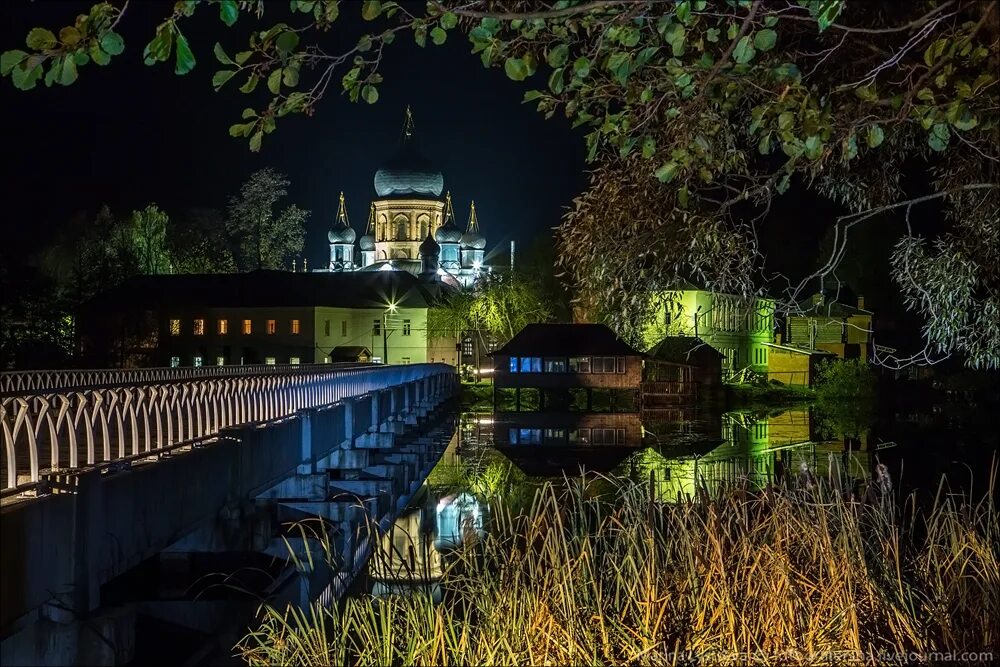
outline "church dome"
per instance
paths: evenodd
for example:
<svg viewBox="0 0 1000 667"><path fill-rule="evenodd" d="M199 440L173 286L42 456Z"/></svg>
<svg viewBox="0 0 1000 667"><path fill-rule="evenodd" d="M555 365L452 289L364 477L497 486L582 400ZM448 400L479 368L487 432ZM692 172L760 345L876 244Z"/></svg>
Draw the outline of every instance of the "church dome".
<svg viewBox="0 0 1000 667"><path fill-rule="evenodd" d="M460 243L463 237L461 230L451 218L447 223L438 228L434 236L437 243Z"/></svg>
<svg viewBox="0 0 1000 667"><path fill-rule="evenodd" d="M403 131L403 140L398 153L376 172L374 179L374 186L378 197L403 196L410 195L440 197L444 185L442 173L431 166L429 161L420 154L415 146L413 117L407 107Z"/></svg>
<svg viewBox="0 0 1000 667"><path fill-rule="evenodd" d="M480 250L484 249L486 245L486 240L480 233L472 231L474 232L467 232L461 236L461 240L462 246L466 248Z"/></svg>
<svg viewBox="0 0 1000 667"><path fill-rule="evenodd" d="M408 138L399 152L375 173L374 184L377 195L381 197L404 195L411 195L440 197L444 185L442 173L431 166L430 162L418 153L413 145L412 139Z"/></svg>
<svg viewBox="0 0 1000 667"><path fill-rule="evenodd" d="M375 240L374 235L366 234L360 237L359 244L360 250L365 251L371 251L375 249Z"/></svg>
<svg viewBox="0 0 1000 667"><path fill-rule="evenodd" d="M328 231L328 239L330 243L354 244L356 237L356 232L350 227L338 227Z"/></svg>
<svg viewBox="0 0 1000 667"><path fill-rule="evenodd" d="M420 244L419 249L420 255L424 257L435 256L440 256L440 245L428 234L425 240Z"/></svg>

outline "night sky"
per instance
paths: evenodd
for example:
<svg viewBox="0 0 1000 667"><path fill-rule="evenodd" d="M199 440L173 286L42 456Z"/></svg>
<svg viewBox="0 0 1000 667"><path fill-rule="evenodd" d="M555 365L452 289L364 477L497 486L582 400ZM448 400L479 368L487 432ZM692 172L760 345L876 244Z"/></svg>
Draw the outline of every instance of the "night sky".
<svg viewBox="0 0 1000 667"><path fill-rule="evenodd" d="M287 14L288 2L269 3L262 23L244 14L232 28L226 28L213 9L201 9L180 25L199 59L196 69L183 77L173 74L173 63L143 66L140 52L173 3L132 2L120 26L127 50L104 68L88 63L75 84L17 92L6 78L0 84L0 116L3 122L4 241L0 257L16 266L81 210L92 216L103 202L122 215L153 201L175 216L193 207L221 207L254 170L270 165L291 179L289 202L311 211L305 250L311 266L320 266L329 254L325 234L336 214L339 191L344 190L352 226L362 234L374 192L372 180L377 167L393 154L398 144L406 105L412 106L421 151L442 171L460 225L467 223L470 200L475 200L480 224L498 263L506 263L511 238L521 247L550 234L569 202L584 187L584 146L562 117L547 121L529 105L520 104L526 86L509 80L500 69L485 70L464 36L454 30L445 45L419 48L405 32L386 51L381 70L385 78L377 104L352 103L333 85L313 117L287 116L257 154L250 153L245 139L232 139L227 132L245 106L264 107L269 95L263 83L251 96L240 93L236 79L216 94L210 78L220 67L211 52L217 38L230 54L245 47L251 25L269 26L283 20L302 23ZM41 25L57 31L92 3L51 1L5 5L0 49L19 48L30 28ZM329 33L315 35L330 52L338 52L337 36L351 46L370 24L360 19L360 3L342 3L341 17Z"/></svg>
<svg viewBox="0 0 1000 667"><path fill-rule="evenodd" d="M313 117L287 116L255 155L244 140L229 137L228 130L246 106L264 107L269 95L263 83L250 97L239 92L236 79L216 94L209 83L219 67L211 51L218 39L230 54L245 47L247 31L286 20L295 25L304 19L289 16L286 2L268 3L264 22L244 15L229 29L210 8L181 23L199 61L195 70L184 77L173 74L173 62L146 67L140 53L172 3L132 2L120 27L127 49L107 67L83 66L76 84L22 92L0 80L0 109L4 140L0 174L5 194L0 261L10 267L23 266L79 213L92 217L104 202L119 216L154 201L174 217L196 207L222 208L253 171L269 165L291 178L289 202L311 211L304 253L313 267L322 266L329 254L325 235L336 214L339 191L345 191L351 223L362 234L373 193L373 173L397 149L406 105L412 106L420 149L442 171L460 226L466 224L470 200L475 199L481 227L488 240L488 261L506 265L511 238L524 250L536 239L550 238L565 209L586 184L583 136L559 115L548 121L521 100L527 85L509 80L501 69L485 69L460 31L451 31L446 45L418 48L406 31L385 52L377 104L351 103L333 85ZM900 215L854 230L851 253L839 273L857 293L862 291L880 321L880 343L918 346L919 320L907 313L887 272L887 255L905 227ZM815 268L824 236L841 208L797 188L777 199L759 233L770 274L784 273L795 281ZM42 25L56 31L91 3L42 0L5 6L0 49L18 48L31 27ZM374 25L360 19L360 4L345 2L334 29L305 41L320 39L328 52L343 52ZM789 283L778 281L769 286L775 297ZM934 211L921 210L918 217L941 221Z"/></svg>

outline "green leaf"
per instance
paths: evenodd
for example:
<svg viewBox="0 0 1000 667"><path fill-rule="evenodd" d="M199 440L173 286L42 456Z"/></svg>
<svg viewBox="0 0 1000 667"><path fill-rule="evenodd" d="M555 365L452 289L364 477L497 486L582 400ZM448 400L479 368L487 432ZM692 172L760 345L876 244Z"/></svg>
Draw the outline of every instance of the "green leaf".
<svg viewBox="0 0 1000 667"><path fill-rule="evenodd" d="M11 71L11 77L13 85L20 90L28 90L33 89L36 85L38 80L42 77L43 69L40 64L34 64L33 60L29 58L24 62L14 67Z"/></svg>
<svg viewBox="0 0 1000 667"><path fill-rule="evenodd" d="M691 11L690 3L688 0L684 0L676 5L675 14L680 21L686 24L689 20Z"/></svg>
<svg viewBox="0 0 1000 667"><path fill-rule="evenodd" d="M805 154L808 159L815 160L822 156L823 150L823 141L818 135L810 135L805 142Z"/></svg>
<svg viewBox="0 0 1000 667"><path fill-rule="evenodd" d="M683 55L686 36L686 31L683 25L675 23L668 28L663 35L664 41L671 45L672 53L675 57L679 57Z"/></svg>
<svg viewBox="0 0 1000 667"><path fill-rule="evenodd" d="M480 26L491 36L495 35L500 30L500 22L498 19L491 17L481 19Z"/></svg>
<svg viewBox="0 0 1000 667"><path fill-rule="evenodd" d="M935 40L925 51L923 57L925 63L928 67L932 67L945 51L948 45L949 40L946 38Z"/></svg>
<svg viewBox="0 0 1000 667"><path fill-rule="evenodd" d="M640 95L640 102L644 104L650 102L653 97L653 89L647 86L642 92Z"/></svg>
<svg viewBox="0 0 1000 667"><path fill-rule="evenodd" d="M654 138L650 137L646 137L643 141L642 146L642 156L648 159L654 154L656 146L656 142Z"/></svg>
<svg viewBox="0 0 1000 667"><path fill-rule="evenodd" d="M371 21L378 17L382 11L382 6L380 0L364 0L362 7L362 16L364 20Z"/></svg>
<svg viewBox="0 0 1000 667"><path fill-rule="evenodd" d="M447 30L454 28L457 24L458 20L457 15L451 12L445 12L441 17L440 22L442 27Z"/></svg>
<svg viewBox="0 0 1000 667"><path fill-rule="evenodd" d="M120 55L124 50L124 41L120 34L113 31L108 31L100 38L100 46L108 55L113 56Z"/></svg>
<svg viewBox="0 0 1000 667"><path fill-rule="evenodd" d="M882 144L884 137L884 130L878 125L872 125L868 127L867 138L867 145L872 148L875 148Z"/></svg>
<svg viewBox="0 0 1000 667"><path fill-rule="evenodd" d="M182 75L188 73L193 69L196 63L195 57L185 37L178 31L176 35L176 57L175 74Z"/></svg>
<svg viewBox="0 0 1000 667"><path fill-rule="evenodd" d="M361 90L361 98L369 104L373 104L378 101L379 95L377 88L369 84L365 84Z"/></svg>
<svg viewBox="0 0 1000 667"><path fill-rule="evenodd" d="M732 54L734 61L740 64L747 64L755 57L755 50L751 43L750 36L744 35L738 42Z"/></svg>
<svg viewBox="0 0 1000 667"><path fill-rule="evenodd" d="M254 118L258 116L257 112L252 108L245 108L240 116L244 119Z"/></svg>
<svg viewBox="0 0 1000 667"><path fill-rule="evenodd" d="M53 33L47 29L35 27L29 32L26 39L26 45L31 49L40 51L50 49L55 47L57 43L57 39Z"/></svg>
<svg viewBox="0 0 1000 667"><path fill-rule="evenodd" d="M780 130L787 130L793 127L795 120L795 116L790 112L782 112L778 118L778 126Z"/></svg>
<svg viewBox="0 0 1000 667"><path fill-rule="evenodd" d="M635 59L635 70L640 68L650 61L659 49L657 46L649 46L640 50Z"/></svg>
<svg viewBox="0 0 1000 667"><path fill-rule="evenodd" d="M18 50L11 50L3 53L0 57L0 75L4 76L8 75L13 68L24 60L28 55L26 52Z"/></svg>
<svg viewBox="0 0 1000 667"><path fill-rule="evenodd" d="M220 19L228 26L232 26L238 18L239 12L238 5L236 0L221 0L219 10Z"/></svg>
<svg viewBox="0 0 1000 667"><path fill-rule="evenodd" d="M78 77L77 66L73 58L66 57L62 59L62 66L57 75L57 82L61 85L66 86L70 85L76 81Z"/></svg>
<svg viewBox="0 0 1000 667"><path fill-rule="evenodd" d="M425 47L426 43L427 31L426 26L421 25L414 29L414 33L415 43L422 48Z"/></svg>
<svg viewBox="0 0 1000 667"><path fill-rule="evenodd" d="M249 145L251 152L259 152L262 143L263 135L262 131L258 130L250 139Z"/></svg>
<svg viewBox="0 0 1000 667"><path fill-rule="evenodd" d="M567 62L569 49L567 44L561 43L549 50L546 56L546 60L550 67L557 68L562 67Z"/></svg>
<svg viewBox="0 0 1000 667"><path fill-rule="evenodd" d="M843 7L843 0L822 0L819 5L819 9L817 13L817 21L820 33L824 31L833 24Z"/></svg>
<svg viewBox="0 0 1000 667"><path fill-rule="evenodd" d="M243 124L235 124L230 126L229 131L230 136L235 137L246 136L251 129L254 125L254 123L247 123Z"/></svg>
<svg viewBox="0 0 1000 667"><path fill-rule="evenodd" d="M673 180L679 170L679 166L676 162L670 161L660 166L654 173L655 177L662 183L668 183Z"/></svg>
<svg viewBox="0 0 1000 667"><path fill-rule="evenodd" d="M560 94L564 91L563 72L563 68L554 69L549 78L548 83L549 89L555 94Z"/></svg>
<svg viewBox="0 0 1000 667"><path fill-rule="evenodd" d="M934 123L928 136L928 144L934 151L939 152L944 151L948 145L950 137L950 132L947 124L943 123Z"/></svg>
<svg viewBox="0 0 1000 667"><path fill-rule="evenodd" d="M529 90L525 92L521 103L526 103L540 98L544 96L542 92L538 90Z"/></svg>
<svg viewBox="0 0 1000 667"><path fill-rule="evenodd" d="M291 88L298 85L300 73L300 67L298 61L293 61L290 65L282 69L282 83L287 87Z"/></svg>
<svg viewBox="0 0 1000 667"><path fill-rule="evenodd" d="M706 32L706 40L712 43L717 43L719 39L720 34L720 30L713 28L709 28Z"/></svg>
<svg viewBox="0 0 1000 667"><path fill-rule="evenodd" d="M259 82L259 77L256 75L250 75L247 80L239 89L241 93L247 94L252 93L255 89Z"/></svg>
<svg viewBox="0 0 1000 667"><path fill-rule="evenodd" d="M444 44L447 38L447 32L440 27L436 27L431 30L430 35L433 43L436 45L440 45Z"/></svg>
<svg viewBox="0 0 1000 667"><path fill-rule="evenodd" d="M732 22L728 26L727 35L728 39L733 40L738 33L738 29L736 23Z"/></svg>
<svg viewBox="0 0 1000 667"><path fill-rule="evenodd" d="M252 51L243 51L235 54L235 62L239 65L243 65L252 55Z"/></svg>
<svg viewBox="0 0 1000 667"><path fill-rule="evenodd" d="M299 44L299 37L297 33L289 30L281 33L275 41L275 46L279 54L286 56L293 52Z"/></svg>
<svg viewBox="0 0 1000 667"><path fill-rule="evenodd" d="M773 48L776 42L777 34L773 29L765 29L756 33L753 41L756 48L761 51L767 51Z"/></svg>
<svg viewBox="0 0 1000 667"><path fill-rule="evenodd" d="M218 61L222 64L232 65L235 64L229 57L225 52L223 48L218 42L216 42L213 50L214 54Z"/></svg>
<svg viewBox="0 0 1000 667"><path fill-rule="evenodd" d="M631 71L631 54L624 52L615 52L609 58L607 64L607 69L614 73L616 80L624 86Z"/></svg>
<svg viewBox="0 0 1000 667"><path fill-rule="evenodd" d="M758 152L763 155L770 154L772 148L771 143L771 137L770 132L762 135L758 143Z"/></svg>
<svg viewBox="0 0 1000 667"><path fill-rule="evenodd" d="M217 91L230 79L237 73L233 70L220 70L215 73L212 80L212 84L215 90Z"/></svg>
<svg viewBox="0 0 1000 667"><path fill-rule="evenodd" d="M267 81L267 87L271 93L277 95L280 91L282 74L282 70L280 68L272 71L269 75Z"/></svg>
<svg viewBox="0 0 1000 667"><path fill-rule="evenodd" d="M98 43L94 42L89 45L89 51L91 59L94 63L100 66L104 66L110 63L111 57L102 49Z"/></svg>
<svg viewBox="0 0 1000 667"><path fill-rule="evenodd" d="M59 39L65 46L74 46L80 42L81 38L80 32L74 27L63 27L59 33Z"/></svg>
<svg viewBox="0 0 1000 667"><path fill-rule="evenodd" d="M505 63L505 72L510 79L517 81L523 81L528 75L528 67L524 60L520 58L508 58Z"/></svg>
<svg viewBox="0 0 1000 667"><path fill-rule="evenodd" d="M590 72L590 60L586 57L580 57L574 61L573 69L575 77L582 79L587 77Z"/></svg>

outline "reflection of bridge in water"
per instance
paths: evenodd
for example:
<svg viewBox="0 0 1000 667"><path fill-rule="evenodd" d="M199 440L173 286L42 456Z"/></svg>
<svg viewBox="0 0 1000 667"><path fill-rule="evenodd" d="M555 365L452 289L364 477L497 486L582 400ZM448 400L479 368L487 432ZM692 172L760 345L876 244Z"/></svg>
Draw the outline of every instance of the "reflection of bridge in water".
<svg viewBox="0 0 1000 667"><path fill-rule="evenodd" d="M204 590L205 575L232 576L240 583L261 580L254 592L278 603L336 599L371 550L370 528L389 529L454 434L452 419L435 411L455 393L454 368L440 363L399 366L317 365L17 373L0 374L0 421L4 444L0 613L3 664L118 664L163 656L186 642L202 642L190 650L228 651L249 625L256 605L215 591L192 597L192 590ZM136 646L136 636L157 636L156 646ZM305 532L289 527L292 522L308 522ZM327 550L333 567L320 562ZM191 656L170 653L179 663ZM270 576L244 576L249 570Z"/></svg>

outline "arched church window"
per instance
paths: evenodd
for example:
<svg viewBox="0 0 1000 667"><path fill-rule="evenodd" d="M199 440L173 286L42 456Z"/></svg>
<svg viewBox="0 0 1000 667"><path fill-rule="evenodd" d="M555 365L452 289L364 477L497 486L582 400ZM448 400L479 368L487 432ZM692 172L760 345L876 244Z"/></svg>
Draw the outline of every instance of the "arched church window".
<svg viewBox="0 0 1000 667"><path fill-rule="evenodd" d="M409 259L409 253L404 250L396 250L394 253L394 259Z"/></svg>
<svg viewBox="0 0 1000 667"><path fill-rule="evenodd" d="M396 225L396 240L399 241L407 240L406 226L406 222L398 222Z"/></svg>
<svg viewBox="0 0 1000 667"><path fill-rule="evenodd" d="M426 219L422 219L420 223L420 238L425 239L428 234L428 223Z"/></svg>

